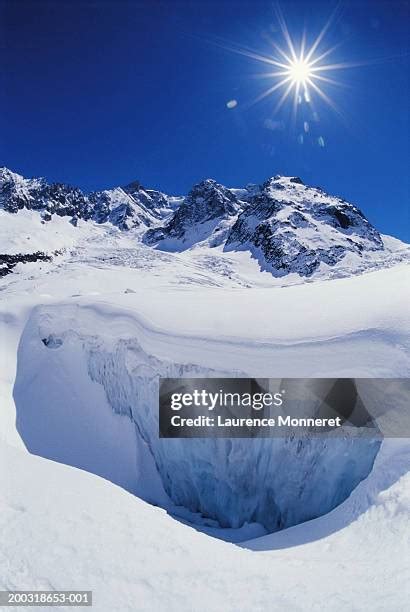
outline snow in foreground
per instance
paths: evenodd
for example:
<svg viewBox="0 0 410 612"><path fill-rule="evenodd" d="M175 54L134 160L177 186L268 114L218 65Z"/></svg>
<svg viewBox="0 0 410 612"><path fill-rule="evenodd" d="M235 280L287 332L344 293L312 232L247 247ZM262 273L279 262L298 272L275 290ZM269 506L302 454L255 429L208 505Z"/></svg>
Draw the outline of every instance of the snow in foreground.
<svg viewBox="0 0 410 612"><path fill-rule="evenodd" d="M371 475L357 487L348 500L328 515L285 531L258 539L243 548L211 538L173 520L164 511L152 507L108 482L95 476L27 454L2 444L0 452L1 512L0 585L1 589L92 589L94 593L94 609L100 612L170 611L249 610L335 611L349 610L394 612L407 609L410 593L409 521L410 517L410 449L409 444L396 440L384 443Z"/></svg>

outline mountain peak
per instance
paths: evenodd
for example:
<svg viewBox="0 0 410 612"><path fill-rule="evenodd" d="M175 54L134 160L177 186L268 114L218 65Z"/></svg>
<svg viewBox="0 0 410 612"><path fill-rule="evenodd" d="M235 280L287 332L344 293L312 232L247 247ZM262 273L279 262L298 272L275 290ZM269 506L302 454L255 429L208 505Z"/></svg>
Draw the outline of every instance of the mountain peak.
<svg viewBox="0 0 410 612"><path fill-rule="evenodd" d="M128 184L122 187L122 188L126 193L133 194L138 192L142 189L144 189L140 181L138 180L134 180Z"/></svg>
<svg viewBox="0 0 410 612"><path fill-rule="evenodd" d="M268 179L263 183L262 187L282 188L285 186L299 185L304 186L304 183L300 177L296 176L285 176L276 174L272 177Z"/></svg>
<svg viewBox="0 0 410 612"><path fill-rule="evenodd" d="M195 241L199 242L217 233L219 243L224 233L220 231L229 219L234 219L240 208L237 198L231 190L212 179L205 179L194 185L182 203L163 227L153 229L148 231L144 239L147 244L154 244L166 240L172 249L183 250L192 246L193 235L195 235Z"/></svg>
<svg viewBox="0 0 410 612"><path fill-rule="evenodd" d="M214 179L208 178L200 181L193 186L187 196L198 193L198 192L219 190L220 191L226 189L224 186L218 183Z"/></svg>
<svg viewBox="0 0 410 612"><path fill-rule="evenodd" d="M2 166L1 168L0 166L0 181L3 182L15 182L21 180L25 180L22 178L24 177L19 174L12 171L8 168L6 166Z"/></svg>

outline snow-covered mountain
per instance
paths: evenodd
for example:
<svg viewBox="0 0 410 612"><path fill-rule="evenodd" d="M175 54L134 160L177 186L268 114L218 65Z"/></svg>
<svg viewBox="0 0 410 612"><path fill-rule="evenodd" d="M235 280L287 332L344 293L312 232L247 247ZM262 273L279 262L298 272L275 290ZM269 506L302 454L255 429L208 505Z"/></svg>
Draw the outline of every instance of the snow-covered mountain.
<svg viewBox="0 0 410 612"><path fill-rule="evenodd" d="M299 178L275 176L253 190L230 190L209 180L196 185L179 208L164 226L150 230L145 235L145 242L163 250L183 250L202 242L211 248L223 244L225 252L247 250L258 260L262 270L267 270L277 276L295 272L303 276L309 276L323 263L333 267L349 253L361 258L363 252L383 251L384 245L381 236L358 208L337 197L330 196L320 189L305 186Z"/></svg>
<svg viewBox="0 0 410 612"><path fill-rule="evenodd" d="M9 212L16 213L23 208L40 211L45 220L50 220L53 213L61 216L78 217L89 219L93 216L88 200L80 189L60 183L49 184L42 178L27 179L3 166L0 170L0 207Z"/></svg>
<svg viewBox="0 0 410 612"><path fill-rule="evenodd" d="M132 239L156 250L176 253L193 252L196 259L202 255L202 262L213 255L234 254L244 252L257 262L259 270L267 272L277 278L295 274L301 277L333 275L332 270L345 270L341 274L351 274L389 264L405 246L389 237L382 237L358 208L339 197L329 195L319 188L306 186L298 177L274 176L259 186L251 184L243 188L228 188L210 179L204 180L194 186L186 197L169 196L159 191L145 188L137 181L125 186L86 194L77 188L62 184L49 184L43 179L27 179L3 167L0 171L0 207L8 212L16 213L24 209L38 211L44 224L57 216L68 218L73 226L77 226L80 220L99 225L107 224L122 231L136 231Z"/></svg>
<svg viewBox="0 0 410 612"><path fill-rule="evenodd" d="M158 227L147 232L144 237L144 243L151 245L157 245L164 250L184 250L207 239L210 247L223 244L231 225L242 209L244 203L239 201L232 191L209 178L194 186L182 203L163 227Z"/></svg>
<svg viewBox="0 0 410 612"><path fill-rule="evenodd" d="M145 190L137 181L126 186L87 194L83 193L80 189L61 183L48 184L43 178L35 179L27 179L3 167L0 171L0 207L9 212L15 213L24 208L30 210L38 210L41 214L44 221L51 221L52 215L69 216L75 226L79 219L90 220L100 223L109 222L123 230L128 230L134 227L144 226L149 227L169 213L172 207L167 198L160 192L153 190Z"/></svg>
<svg viewBox="0 0 410 612"><path fill-rule="evenodd" d="M249 204L238 217L226 240L226 250L248 248L258 260L262 268L270 270L276 275L283 275L294 271L303 276L309 276L323 263L332 267L349 253L359 256L364 252L380 251L385 248L380 235L358 208L337 197L331 197L319 189L304 186L299 178L286 178L277 176L265 182L258 193L250 199Z"/></svg>

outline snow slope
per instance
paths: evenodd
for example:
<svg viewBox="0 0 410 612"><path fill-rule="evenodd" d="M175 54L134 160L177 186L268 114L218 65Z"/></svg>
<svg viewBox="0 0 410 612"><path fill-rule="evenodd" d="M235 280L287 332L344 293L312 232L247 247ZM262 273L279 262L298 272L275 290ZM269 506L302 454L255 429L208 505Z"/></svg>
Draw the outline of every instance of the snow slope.
<svg viewBox="0 0 410 612"><path fill-rule="evenodd" d="M247 543L249 550L211 538L175 521L162 510L152 507L108 482L86 473L23 453L2 444L0 449L1 512L0 587L4 589L93 589L96 612L178 611L183 610L207 611L292 610L327 611L394 612L407 609L410 592L409 522L410 518L410 449L408 443L396 440L384 445L372 473L343 504L328 515L296 527Z"/></svg>

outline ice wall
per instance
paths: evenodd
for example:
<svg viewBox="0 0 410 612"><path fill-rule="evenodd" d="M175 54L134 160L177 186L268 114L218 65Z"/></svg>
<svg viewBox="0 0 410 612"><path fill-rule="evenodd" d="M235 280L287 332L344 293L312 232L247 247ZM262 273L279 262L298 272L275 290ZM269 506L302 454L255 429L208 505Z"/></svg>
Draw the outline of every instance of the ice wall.
<svg viewBox="0 0 410 612"><path fill-rule="evenodd" d="M318 438L290 439L158 439L158 377L184 377L253 375L251 352L248 371L239 370L229 361L231 369L222 369L220 355L224 345L218 344L219 359L211 346L190 346L189 352L180 350L175 340L163 339L161 346L150 341L150 334L128 321L118 328L104 326L97 313L52 309L38 309L28 322L20 344L15 394L18 430L30 451L98 474L126 488L146 500L169 509L176 505L215 521L222 527L237 527L256 521L272 532L324 514L342 502L370 471L379 447L378 440L344 438L326 439ZM217 370L209 366L214 363L219 364Z"/></svg>
<svg viewBox="0 0 410 612"><path fill-rule="evenodd" d="M326 513L346 498L354 487L369 473L379 447L379 441L366 439L338 438L271 439L267 438L245 439L158 439L158 377L220 376L225 373L188 364L177 364L161 361L144 353L135 341L119 342L114 353L93 350L89 354L89 372L92 379L104 387L110 404L117 413L130 415L151 451L166 491L172 501L192 511L217 520L221 526L238 528L247 522L258 522L271 532Z"/></svg>

